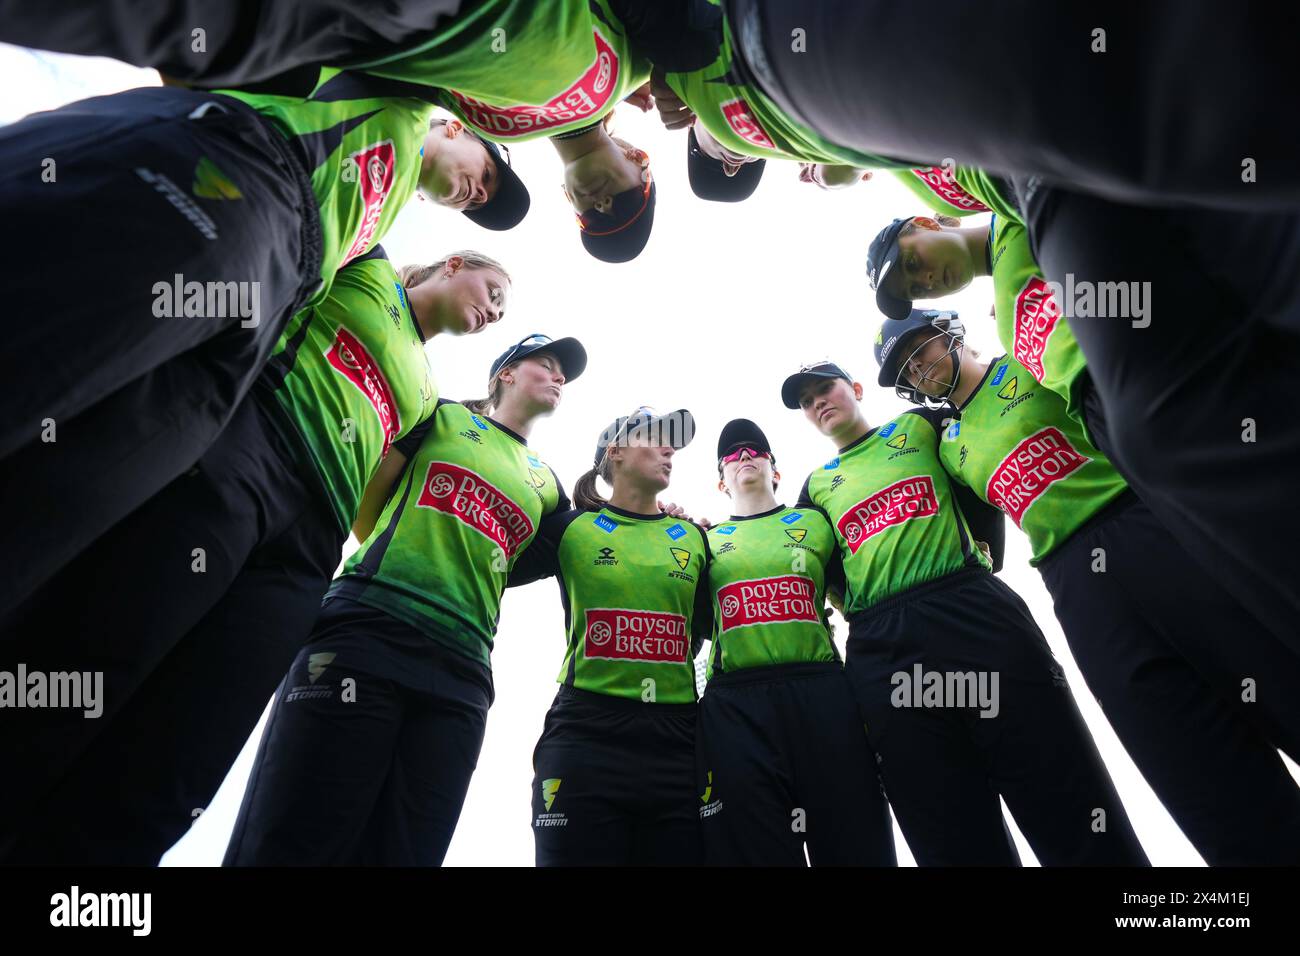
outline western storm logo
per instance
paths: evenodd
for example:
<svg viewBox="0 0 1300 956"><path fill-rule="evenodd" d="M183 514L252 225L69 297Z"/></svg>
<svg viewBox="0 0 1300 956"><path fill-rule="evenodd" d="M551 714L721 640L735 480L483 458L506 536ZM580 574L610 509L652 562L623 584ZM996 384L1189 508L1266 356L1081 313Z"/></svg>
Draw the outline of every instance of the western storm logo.
<svg viewBox="0 0 1300 956"><path fill-rule="evenodd" d="M307 667L309 682L314 685L337 656L335 652L321 652L309 655Z"/></svg>
<svg viewBox="0 0 1300 956"><path fill-rule="evenodd" d="M807 534L807 529L785 529L785 535L795 542L800 544L804 540Z"/></svg>
<svg viewBox="0 0 1300 956"><path fill-rule="evenodd" d="M550 812L562 781L562 778L550 778L542 781L542 791L545 809Z"/></svg>
<svg viewBox="0 0 1300 956"><path fill-rule="evenodd" d="M759 147L772 150L776 149L775 143L758 122L746 101L742 97L719 104L723 116L734 133L747 142Z"/></svg>
<svg viewBox="0 0 1300 956"><path fill-rule="evenodd" d="M997 393L998 397L1007 400L1015 398L1017 393L1018 381L1018 377L1014 376L1008 381L1007 381Z"/></svg>
<svg viewBox="0 0 1300 956"><path fill-rule="evenodd" d="M938 513L938 503L932 479L927 475L918 475L898 481L852 506L838 521L837 528L849 547L851 554L855 554L866 540L888 528L912 519L930 517Z"/></svg>
<svg viewBox="0 0 1300 956"><path fill-rule="evenodd" d="M819 619L815 605L815 587L809 579L793 575L737 582L725 586L718 591L718 601L721 612L720 631L760 624L799 622L817 623Z"/></svg>
<svg viewBox="0 0 1300 956"><path fill-rule="evenodd" d="M1026 438L1010 452L996 468L987 483L986 496L989 502L1006 512L1019 527L1028 508L1055 482L1063 479L1091 460L1077 451L1060 431L1054 427L1048 427Z"/></svg>
<svg viewBox="0 0 1300 956"><path fill-rule="evenodd" d="M690 551L678 548L670 548L670 552L680 570L685 570L689 564L692 556Z"/></svg>
<svg viewBox="0 0 1300 956"><path fill-rule="evenodd" d="M420 495L416 503L418 507L429 507L455 517L499 546L507 558L512 558L534 532L533 521L519 505L477 473L452 463L435 461L429 465Z"/></svg>
<svg viewBox="0 0 1300 956"><path fill-rule="evenodd" d="M684 663L687 659L687 637L685 617L679 614L627 609L587 609L586 614L584 654L588 659L635 660L651 663Z"/></svg>
<svg viewBox="0 0 1300 956"><path fill-rule="evenodd" d="M329 364L362 392L374 410L384 436L381 457L385 456L401 429L400 417L394 395L378 364L367 351L361 341L346 329L340 327L326 357Z"/></svg>
<svg viewBox="0 0 1300 956"><path fill-rule="evenodd" d="M907 437L907 433L903 432L890 439L885 443L888 448L901 449L906 446Z"/></svg>
<svg viewBox="0 0 1300 956"><path fill-rule="evenodd" d="M345 162L355 162L359 173L356 177L363 207L363 212L357 233L343 260L343 264L366 251L377 230L385 202L392 188L395 169L395 149L391 139L366 147L350 155Z"/></svg>
<svg viewBox="0 0 1300 956"><path fill-rule="evenodd" d="M541 795L544 811L536 817L534 826L539 828L546 827L562 827L567 825L567 818L565 814L551 811L563 778L548 778L541 781Z"/></svg>
<svg viewBox="0 0 1300 956"><path fill-rule="evenodd" d="M910 171L937 196L948 204L969 212L990 212L988 207L965 190L952 176L951 172L943 166L915 168Z"/></svg>
<svg viewBox="0 0 1300 956"><path fill-rule="evenodd" d="M1040 276L1031 276L1015 299L1013 311L1013 354L1015 359L1025 366L1037 381L1042 382L1044 375L1043 358L1051 336L1056 329L1061 316L1060 308L1050 286Z"/></svg>
<svg viewBox="0 0 1300 956"><path fill-rule="evenodd" d="M494 105L475 99L453 90L447 90L449 102L466 123L495 137L508 138L519 137L569 124L600 113L618 88L620 73L620 64L617 53L597 29L593 29L595 57L584 73L566 89L543 105Z"/></svg>

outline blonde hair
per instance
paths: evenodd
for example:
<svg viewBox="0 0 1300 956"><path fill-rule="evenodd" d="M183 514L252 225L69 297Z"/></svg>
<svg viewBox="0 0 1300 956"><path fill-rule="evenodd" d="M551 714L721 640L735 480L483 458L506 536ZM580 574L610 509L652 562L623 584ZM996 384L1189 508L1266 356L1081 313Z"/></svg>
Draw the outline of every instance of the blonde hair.
<svg viewBox="0 0 1300 956"><path fill-rule="evenodd" d="M461 404L475 414L490 416L500 402L504 392L505 384L501 378L501 373L509 369L515 368L519 363L515 362L502 367L493 378L489 384L489 393L487 397L471 400L461 400Z"/></svg>
<svg viewBox="0 0 1300 956"><path fill-rule="evenodd" d="M583 474L574 485L572 500L578 510L599 511L610 502L597 492L596 480L598 476L612 485L612 464L607 448L602 456L600 463Z"/></svg>
<svg viewBox="0 0 1300 956"><path fill-rule="evenodd" d="M460 257L468 268L492 270L500 274L508 284L513 281L503 265L493 258L473 250L459 250L448 254L441 259L429 265L409 264L401 267L397 270L402 286L407 289L411 289L425 282L445 266L452 257Z"/></svg>

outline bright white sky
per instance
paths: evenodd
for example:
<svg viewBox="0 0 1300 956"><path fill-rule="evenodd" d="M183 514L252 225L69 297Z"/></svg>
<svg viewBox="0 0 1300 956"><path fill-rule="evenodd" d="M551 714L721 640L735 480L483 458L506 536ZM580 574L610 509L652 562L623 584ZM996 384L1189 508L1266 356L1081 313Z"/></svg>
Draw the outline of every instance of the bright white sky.
<svg viewBox="0 0 1300 956"><path fill-rule="evenodd" d="M834 456L833 446L779 399L780 382L803 361L830 356L864 383L866 418L875 425L903 411L905 402L873 384L877 370L870 349L880 320L865 280L865 250L872 235L893 217L928 212L888 174L836 194L796 181L797 166L770 163L757 193L745 204L704 203L691 195L685 169L685 133L665 132L656 117L622 104L616 116L616 133L650 153L659 196L654 235L638 260L621 266L599 263L581 249L572 212L561 191L562 166L545 140L513 147L514 162L532 193L532 211L522 225L507 233L490 233L430 203L413 200L383 243L394 264L433 261L450 251L474 247L502 261L515 279L506 319L476 337L432 340L429 349L441 396L452 398L482 397L491 359L529 332L578 336L590 354L588 370L567 392L559 412L535 428L531 444L570 488L587 466L596 435L614 418L641 404L693 410L699 425L697 441L676 457L673 484L665 497L717 522L728 514L728 500L717 490L714 450L721 426L734 416L752 418L769 434L784 478L778 498L792 505L807 472ZM484 746L446 865L533 865L530 822L531 755L552 698L565 646L562 609L554 579L506 593L494 657L496 702L490 713ZM1155 865L1199 865L1201 861L1135 768L1083 685L1022 535L1010 524L1004 579L1027 601L1062 665L1148 855ZM157 83L156 74L105 60L40 54L0 45L0 123L88 96ZM254 733L209 809L163 861L165 865L217 865L224 852L258 739ZM1000 353L991 316L991 282L982 278L944 306L960 310L971 342L987 358ZM1033 853L1013 825L1023 861L1033 864ZM914 862L896 828L900 863ZM842 648L847 626L837 617L837 637Z"/></svg>

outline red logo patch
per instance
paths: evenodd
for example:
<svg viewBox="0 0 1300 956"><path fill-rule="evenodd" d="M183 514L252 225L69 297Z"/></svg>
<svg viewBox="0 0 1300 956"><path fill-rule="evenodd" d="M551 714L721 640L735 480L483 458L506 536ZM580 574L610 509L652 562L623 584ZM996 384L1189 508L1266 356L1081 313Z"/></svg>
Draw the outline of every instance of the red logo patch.
<svg viewBox="0 0 1300 956"><path fill-rule="evenodd" d="M926 168L915 168L910 170L943 201L957 208L973 212L988 212L989 208L969 193L954 179L945 167L937 166Z"/></svg>
<svg viewBox="0 0 1300 956"><path fill-rule="evenodd" d="M356 235L343 260L344 264L366 251L375 235L384 204L393 184L395 168L395 151L391 139L362 149L347 158L357 164L357 181L364 208L364 213Z"/></svg>
<svg viewBox="0 0 1300 956"><path fill-rule="evenodd" d="M745 100L739 98L721 104L722 113L733 131L740 137L750 143L763 148L776 150L775 143L763 129L754 116Z"/></svg>
<svg viewBox="0 0 1300 956"><path fill-rule="evenodd" d="M341 327L337 330L335 340L326 354L327 361L365 395L375 412L384 434L382 455L386 456L391 444L401 430L398 408L391 390L379 367L360 341L349 331Z"/></svg>
<svg viewBox="0 0 1300 956"><path fill-rule="evenodd" d="M721 631L752 625L802 621L815 623L820 620L814 603L815 589L811 581L803 577L790 575L770 578L732 583L718 590L718 600L721 611Z"/></svg>
<svg viewBox="0 0 1300 956"><path fill-rule="evenodd" d="M637 660L655 663L682 663L687 660L688 646L685 616L652 611L621 609L588 609L586 613L586 624L584 653L586 657L613 660Z"/></svg>
<svg viewBox="0 0 1300 956"><path fill-rule="evenodd" d="M564 91L543 105L518 105L502 106L487 104L453 90L447 91L456 104L465 122L495 138L518 137L549 129L599 114L605 107L618 84L620 65L617 54L598 30L593 30L596 57L587 70Z"/></svg>
<svg viewBox="0 0 1300 956"><path fill-rule="evenodd" d="M986 490L986 497L990 502L1010 515L1019 527L1027 508L1055 482L1065 478L1091 459L1080 454L1056 427L1048 427L1024 439L997 467L990 478Z"/></svg>
<svg viewBox="0 0 1300 956"><path fill-rule="evenodd" d="M1050 286L1040 276L1032 276L1015 299L1013 337L1014 357L1029 370L1037 381L1042 382L1044 375L1043 358L1050 337L1056 327L1061 315L1061 311Z"/></svg>
<svg viewBox="0 0 1300 956"><path fill-rule="evenodd" d="M838 520L837 528L849 547L851 553L855 555L865 541L888 528L912 519L929 517L938 513L939 507L932 479L925 474L898 481L857 503Z"/></svg>
<svg viewBox="0 0 1300 956"><path fill-rule="evenodd" d="M417 503L420 507L429 507L454 516L498 545L508 559L513 557L534 532L534 525L529 515L506 495L477 473L451 463L436 461L430 463Z"/></svg>

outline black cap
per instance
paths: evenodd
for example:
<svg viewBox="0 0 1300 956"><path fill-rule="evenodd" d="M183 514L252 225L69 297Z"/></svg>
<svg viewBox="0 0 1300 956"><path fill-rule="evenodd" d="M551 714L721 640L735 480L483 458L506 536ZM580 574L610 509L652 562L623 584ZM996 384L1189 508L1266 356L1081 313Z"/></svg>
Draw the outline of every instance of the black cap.
<svg viewBox="0 0 1300 956"><path fill-rule="evenodd" d="M589 254L605 262L618 263L630 261L638 256L645 246L652 230L657 194L655 182L650 181L648 194L643 186L633 187L614 196L611 210L607 214L592 210L580 216L583 226L580 232L582 244Z"/></svg>
<svg viewBox="0 0 1300 956"><path fill-rule="evenodd" d="M891 267L896 263L899 255L898 237L904 225L911 221L909 217L895 219L892 223L880 231L870 244L867 259L867 273L869 284L876 293L876 303L882 313L892 319L905 319L911 311L912 305L910 300L898 298L888 293L884 287L884 280Z"/></svg>
<svg viewBox="0 0 1300 956"><path fill-rule="evenodd" d="M518 224L527 214L531 201L528 190L495 143L480 137L482 143L495 164L497 172L497 187L495 195L483 206L476 210L464 210L463 215L480 226L495 231L509 230Z"/></svg>
<svg viewBox="0 0 1300 956"><path fill-rule="evenodd" d="M782 401L788 409L798 409L801 390L806 382L811 378L827 379L840 378L852 385L853 381L852 377L836 364L826 361L805 366L785 379L781 391Z"/></svg>
<svg viewBox="0 0 1300 956"><path fill-rule="evenodd" d="M695 420L689 410L681 409L661 415L647 407L643 406L630 415L621 417L601 432L593 459L594 465L599 466L607 447L612 444L618 444L633 434L647 435L652 441L677 449L684 448L693 439L695 431Z"/></svg>
<svg viewBox="0 0 1300 956"><path fill-rule="evenodd" d="M912 309L905 319L888 318L883 322L874 345L874 354L880 369L878 384L884 387L894 387L903 361L903 349L899 347L904 339L918 331L925 330L936 332L948 330L937 325L936 320L956 320L958 316L955 311Z"/></svg>
<svg viewBox="0 0 1300 956"><path fill-rule="evenodd" d="M725 173L722 162L705 154L699 146L694 126L689 131L687 145L688 156L687 161L688 180L695 195L704 200L724 202L738 202L750 198L763 176L766 160L761 159L743 164L733 177Z"/></svg>
<svg viewBox="0 0 1300 956"><path fill-rule="evenodd" d="M490 370L489 381L495 378L500 369L512 362L518 361L538 352L548 352L555 355L560 361L566 382L572 382L582 374L587 364L587 353L582 344L575 338L570 337L554 340L542 333L533 333L502 353L493 363Z"/></svg>
<svg viewBox="0 0 1300 956"><path fill-rule="evenodd" d="M729 421L722 429L717 443L717 458L719 459L740 447L749 447L772 454L770 443L759 426L751 420L741 418Z"/></svg>

